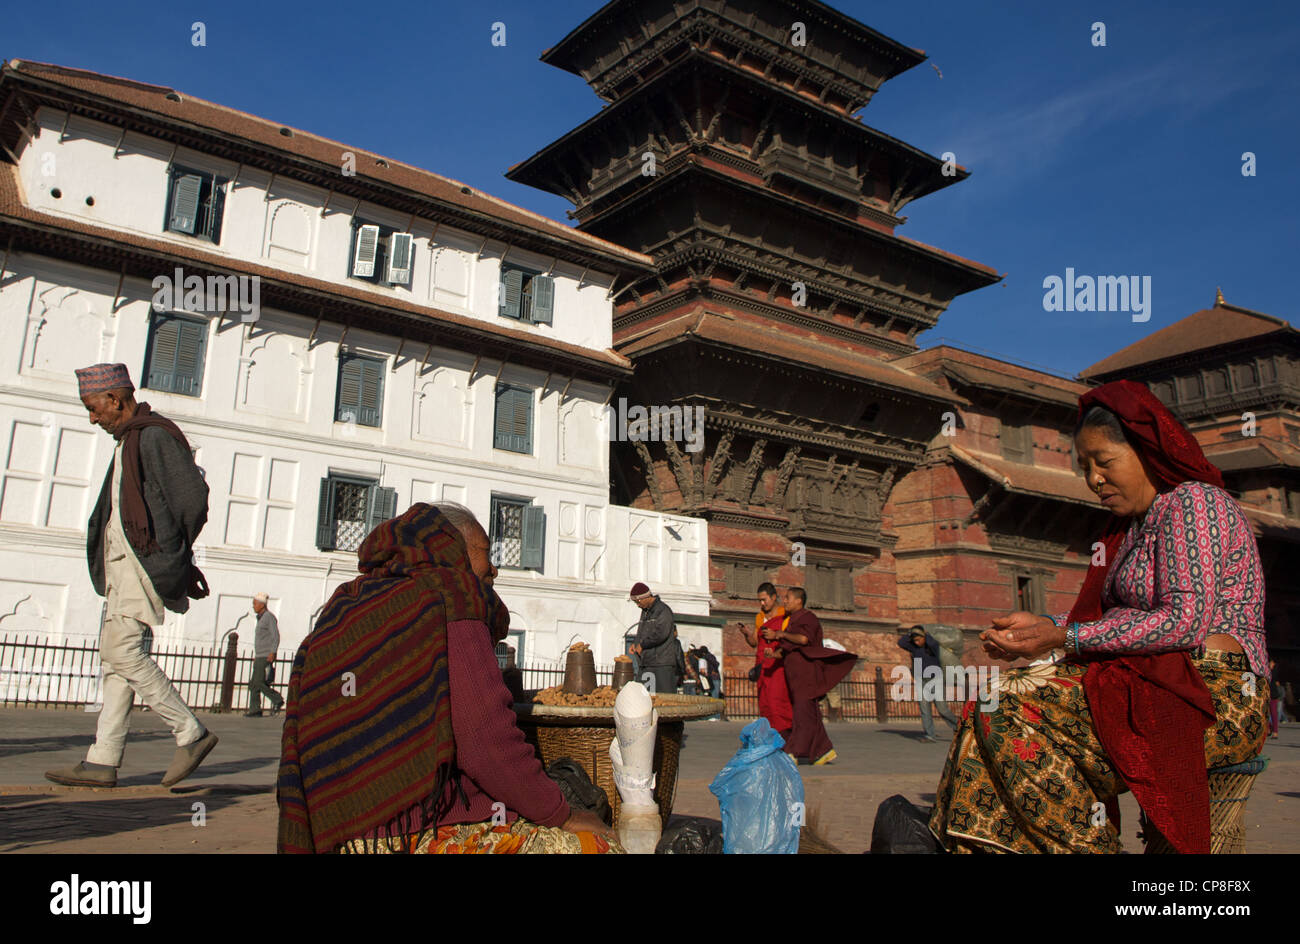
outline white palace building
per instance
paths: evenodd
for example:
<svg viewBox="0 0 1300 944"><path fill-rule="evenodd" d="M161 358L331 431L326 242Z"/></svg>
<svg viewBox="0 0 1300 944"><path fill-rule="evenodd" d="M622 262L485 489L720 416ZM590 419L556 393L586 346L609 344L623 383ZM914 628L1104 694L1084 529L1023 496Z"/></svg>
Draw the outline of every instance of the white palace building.
<svg viewBox="0 0 1300 944"><path fill-rule="evenodd" d="M264 589L279 620L282 650L295 650L335 586L357 574L355 550L372 525L422 500L466 503L486 524L500 559L499 592L511 610L513 643L526 664L558 660L573 638L591 643L601 664L623 651L623 635L640 613L626 597L632 583L644 579L681 615L709 613L706 522L611 505L606 402L632 366L612 349L612 298L651 260L426 171L161 87L63 67L13 60L0 71L0 635L36 634L54 641L95 642L102 608L86 573L85 528L112 454L112 438L89 424L72 371L96 362L126 362L142 399L183 428L210 487L209 518L196 553L213 593L155 629L155 646L215 646L231 628L251 646L250 596ZM682 639L718 646L719 630L704 623L682 626Z"/></svg>

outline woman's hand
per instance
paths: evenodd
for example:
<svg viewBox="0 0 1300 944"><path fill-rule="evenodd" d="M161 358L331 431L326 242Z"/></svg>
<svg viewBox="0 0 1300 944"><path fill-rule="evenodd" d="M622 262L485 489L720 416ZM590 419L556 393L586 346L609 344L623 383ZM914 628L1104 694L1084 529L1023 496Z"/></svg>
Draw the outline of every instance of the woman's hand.
<svg viewBox="0 0 1300 944"><path fill-rule="evenodd" d="M613 828L607 825L591 811L571 810L571 815L561 828L574 834L583 832L592 833L606 839L613 840L617 838Z"/></svg>
<svg viewBox="0 0 1300 944"><path fill-rule="evenodd" d="M1011 661L1018 658L1037 658L1056 648L1064 647L1066 643L1066 631L1047 618L1023 611L1018 611L992 621L993 628L982 633L980 637L984 642L985 651L993 658L1003 661Z"/></svg>

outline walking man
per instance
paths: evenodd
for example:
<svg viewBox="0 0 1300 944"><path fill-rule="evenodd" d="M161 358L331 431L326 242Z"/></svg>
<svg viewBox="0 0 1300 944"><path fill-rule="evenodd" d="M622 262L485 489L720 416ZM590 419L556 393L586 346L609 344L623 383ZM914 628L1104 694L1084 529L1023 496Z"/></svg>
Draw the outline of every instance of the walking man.
<svg viewBox="0 0 1300 944"><path fill-rule="evenodd" d="M787 741L793 726L793 714L783 661L784 653L777 645L762 636L763 629L770 628L775 631L785 629L789 621L784 609L779 603L776 587L768 581L758 587L757 596L760 609L756 615L753 631L743 623L737 623L747 643L755 648L755 664L749 676L756 683L759 714Z"/></svg>
<svg viewBox="0 0 1300 944"><path fill-rule="evenodd" d="M833 762L837 756L820 717L819 699L851 672L857 660L857 654L825 648L822 643L823 633L819 620L806 606L806 593L800 586L786 590L785 609L790 619L784 630L763 629L764 639L776 641L784 652L785 675L790 691L793 713L793 730L784 749L799 761L820 765Z"/></svg>
<svg viewBox="0 0 1300 944"><path fill-rule="evenodd" d="M676 640L674 616L670 608L641 581L631 588L630 597L642 610L637 633L630 650L639 656L643 682L645 674L653 677L654 691L667 694L675 692L679 684L678 667L679 645Z"/></svg>
<svg viewBox="0 0 1300 944"><path fill-rule="evenodd" d="M940 741L935 735L932 706L936 707L940 715L953 730L957 730L958 722L947 706L942 695L937 699L928 698L929 693L923 683L923 677L931 667L943 678L937 642L927 634L923 626L917 625L913 627L909 636L899 640L898 646L912 654L913 664L914 686L918 694L923 733L921 740L929 742Z"/></svg>
<svg viewBox="0 0 1300 944"><path fill-rule="evenodd" d="M279 643L278 623L276 617L267 607L269 597L264 591L254 595L252 606L258 617L254 637L254 662L249 686L250 696L250 706L244 717L262 717L261 698L264 694L272 704L274 713L283 706L283 698L267 683L268 670L273 666Z"/></svg>
<svg viewBox="0 0 1300 944"><path fill-rule="evenodd" d="M164 621L164 609L184 613L191 597L207 596L207 589L192 562L192 547L207 518L208 490L183 433L175 424L135 401L133 385L125 364L101 364L77 370L80 396L92 422L116 438L114 456L87 528L87 556L94 591L108 599L99 648L103 673L103 701L96 738L82 764L45 773L47 779L63 785L114 787L123 755L134 691L172 728L178 747L161 783L168 787L188 777L217 743L217 737L205 729L144 647L145 632Z"/></svg>

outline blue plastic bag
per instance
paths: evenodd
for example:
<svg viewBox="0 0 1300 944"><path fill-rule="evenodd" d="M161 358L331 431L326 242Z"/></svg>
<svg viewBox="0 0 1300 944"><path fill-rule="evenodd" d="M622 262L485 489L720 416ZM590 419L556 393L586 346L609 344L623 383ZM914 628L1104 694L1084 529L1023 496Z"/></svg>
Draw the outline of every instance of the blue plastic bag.
<svg viewBox="0 0 1300 944"><path fill-rule="evenodd" d="M746 725L739 736L743 745L708 787L718 799L722 820L725 854L796 854L799 842L799 829L803 822L804 788L794 760L781 749L785 742L764 717Z"/></svg>

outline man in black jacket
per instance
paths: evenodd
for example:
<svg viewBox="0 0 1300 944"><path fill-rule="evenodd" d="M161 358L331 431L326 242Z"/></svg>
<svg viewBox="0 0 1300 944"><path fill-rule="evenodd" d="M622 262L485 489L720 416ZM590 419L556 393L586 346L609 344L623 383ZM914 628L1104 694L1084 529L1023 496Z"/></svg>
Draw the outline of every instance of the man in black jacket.
<svg viewBox="0 0 1300 944"><path fill-rule="evenodd" d="M678 663L680 647L676 637L674 616L670 608L643 583L638 582L631 588L630 597L642 610L637 634L631 647L633 652L639 654L642 671L643 683L647 674L653 676L654 691L662 693L675 693L679 683Z"/></svg>
<svg viewBox="0 0 1300 944"><path fill-rule="evenodd" d="M151 412L148 403L137 403L127 368L122 364L102 364L77 370L80 393L91 423L101 427L118 441L87 531L87 557L94 591L107 598L106 617L101 631L100 652L103 675L103 702L96 738L83 763L44 774L52 782L76 786L115 786L123 754L134 691L170 726L179 746L161 783L169 787L190 775L214 747L218 738L205 729L149 654L144 644L145 629L162 623L165 609L184 613L191 596L206 596L201 576L192 563L192 546L206 520L208 491L184 435L171 421Z"/></svg>

